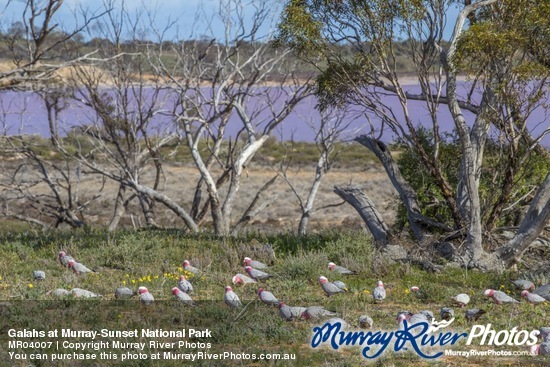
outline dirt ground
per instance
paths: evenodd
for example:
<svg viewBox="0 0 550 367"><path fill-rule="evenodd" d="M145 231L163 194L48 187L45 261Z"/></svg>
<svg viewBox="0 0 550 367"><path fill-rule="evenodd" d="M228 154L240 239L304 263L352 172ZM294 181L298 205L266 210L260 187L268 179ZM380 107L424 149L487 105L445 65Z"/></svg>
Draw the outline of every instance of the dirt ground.
<svg viewBox="0 0 550 367"><path fill-rule="evenodd" d="M366 194L374 203L388 224L394 223L395 211L392 205L394 190L382 167L371 160L366 160L362 166L351 168L334 168L324 177L315 202L315 208L343 202L333 191L335 185L345 186L352 185L362 187ZM281 230L285 231L297 229L301 214L299 202L290 187L284 179L279 177L271 187L267 197L277 199L249 223L248 229L263 231ZM118 186L116 182L109 180L103 183L102 177L88 173L83 168L78 189L80 202L86 202L96 195L101 195L89 203L83 213L84 219L88 224L99 227L108 225L113 212ZM195 166L165 163L163 167L164 173L161 183L160 190L189 211L199 174ZM238 221L261 187L278 173L272 168L261 164L251 164L243 174L241 187L238 192L232 217L233 222ZM362 226L362 221L355 210L348 203L316 211L310 217L310 230L339 227L358 228ZM288 169L287 176L305 203L315 173L313 164ZM164 227L173 228L184 227L183 221L177 217L167 208L158 202L155 207L156 223ZM120 223L121 227L140 227L144 222L138 202L134 200ZM146 169L142 176L142 182L152 187L154 171ZM41 184L31 188L36 194L52 193L46 185ZM26 203L15 205L12 201L11 206L13 212ZM227 189L227 183L219 190L223 195ZM210 219L207 215L206 227Z"/></svg>

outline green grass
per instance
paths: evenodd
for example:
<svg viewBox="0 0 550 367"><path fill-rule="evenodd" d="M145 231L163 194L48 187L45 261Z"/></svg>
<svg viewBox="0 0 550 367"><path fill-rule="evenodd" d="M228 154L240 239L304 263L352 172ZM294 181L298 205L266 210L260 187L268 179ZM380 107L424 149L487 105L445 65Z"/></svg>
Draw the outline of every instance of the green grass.
<svg viewBox="0 0 550 367"><path fill-rule="evenodd" d="M341 313L343 318L355 327L359 315L368 314L375 320L374 330L396 330L395 315L400 310L418 311L428 309L438 315L440 306L450 306L449 297L462 292L471 295L471 306L485 309L488 313L479 323L490 323L495 330L516 328L529 330L548 325L547 306L533 308L524 302L515 306L496 306L481 295L485 288L502 289L519 298L509 281L513 274L487 274L459 269L448 269L439 274L427 273L409 265L389 264L378 253L364 234L355 232L330 232L303 237L295 237L289 234L275 237L250 236L233 239L221 239L205 234L191 236L179 231L121 231L112 234L98 231L32 233L7 230L0 234L0 353L5 358L8 328L51 330L66 328L77 330L129 330L145 328L171 330L193 327L212 330L212 337L201 341L210 342L213 347L207 351L259 353L297 353L297 361L227 361L215 364L202 360L198 365L356 366L365 362L357 349L332 350L327 348L313 350L308 345L314 323L305 321L285 322L279 317L277 309L260 303L256 296L257 286L234 287L246 307L245 311L230 309L223 302L224 285L230 284L232 274L243 272L242 259L247 256L274 263L269 272L278 275L262 285L280 299L293 306L321 305ZM182 259L189 259L194 265L205 270L203 277L194 277L196 308L181 307L173 301L170 289L177 284L176 278L183 272L180 267ZM440 358L429 366L502 364L507 365L539 365L545 362L542 358L524 357L514 360L464 359ZM157 300L152 307L141 306L138 300L114 301L114 288L123 285L136 289L141 285L146 285ZM53 300L46 292L59 287L67 289L79 287L103 294L103 300ZM75 276L57 262L57 251L63 249L80 261L98 271L96 275ZM410 353L387 354L374 364L383 366L429 365ZM317 282L320 275L346 282L351 292L326 298ZM27 366L31 362L36 366L113 365L111 361L101 361L95 364L70 361L55 363L38 361L5 361L1 365ZM385 282L388 292L388 299L382 304L373 304L371 292L379 278ZM346 277L333 274L327 270L327 261L333 261L359 271L359 275ZM276 259L261 258L252 245L255 241L273 243ZM180 366L183 362L144 360L116 364L132 366ZM457 315L453 328L460 331L469 331L471 325L465 321L462 310L455 308ZM45 270L47 279L39 283L32 279L32 270ZM408 292L411 285L418 285L427 295L421 299ZM471 349L461 344L461 349Z"/></svg>

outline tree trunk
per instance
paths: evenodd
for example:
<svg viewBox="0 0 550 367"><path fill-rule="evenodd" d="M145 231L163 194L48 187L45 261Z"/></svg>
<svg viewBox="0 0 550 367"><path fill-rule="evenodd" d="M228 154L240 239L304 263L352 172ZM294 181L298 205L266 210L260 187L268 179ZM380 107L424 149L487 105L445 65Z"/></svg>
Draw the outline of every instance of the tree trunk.
<svg viewBox="0 0 550 367"><path fill-rule="evenodd" d="M316 169L316 174L308 195L305 206L302 209L302 213L298 229L298 234L301 236L305 236L307 233L310 216L311 211L312 211L315 199L322 180L326 172L325 169L327 163L328 157L327 151L323 151L318 161Z"/></svg>
<svg viewBox="0 0 550 367"><path fill-rule="evenodd" d="M344 200L354 207L366 224L374 238L375 243L385 246L387 244L391 235L389 228L384 221L372 202L364 193L361 189L354 187L343 188L335 185L334 192Z"/></svg>
<svg viewBox="0 0 550 367"><path fill-rule="evenodd" d="M407 211L408 220L414 235L417 240L422 241L425 235L423 226L427 226L442 229L449 232L450 228L423 215L421 213L416 194L413 189L402 176L398 167L394 161L388 148L383 142L373 139L365 135L362 135L354 139L374 153L383 165L387 174L396 190L398 191L400 198L404 204Z"/></svg>
<svg viewBox="0 0 550 367"><path fill-rule="evenodd" d="M126 185L120 184L116 199L115 200L115 206L112 218L111 219L108 228L109 231L114 231L118 226L120 220L126 211L126 207L124 198L126 189Z"/></svg>
<svg viewBox="0 0 550 367"><path fill-rule="evenodd" d="M256 153L262 146L269 137L269 135L262 135L261 137L247 144L233 165L233 168L231 174L231 178L227 194L221 211L222 213L223 223L222 227L225 234L228 234L230 230L232 209L233 209L233 204L236 194L240 187L240 179L245 168Z"/></svg>
<svg viewBox="0 0 550 367"><path fill-rule="evenodd" d="M157 201L163 204L170 209L183 220L186 225L191 231L195 233L199 231L198 227L188 213L180 206L166 195L159 192L148 187L138 184L134 182L128 182L124 184L126 184L133 189L139 193L144 194Z"/></svg>
<svg viewBox="0 0 550 367"><path fill-rule="evenodd" d="M259 189L251 203L244 213L241 218L234 227L231 232L231 236L236 236L240 230L250 222L250 220L267 207L279 197L276 195L271 195L271 197L263 202L262 204L258 205L259 202L269 188L276 180L278 176L275 176L267 182Z"/></svg>
<svg viewBox="0 0 550 367"><path fill-rule="evenodd" d="M462 148L463 160L459 179L465 187L465 191L468 202L468 210L467 214L468 218L467 245L469 259L474 263L481 259L485 253L482 246L482 231L479 192L479 184L476 176L479 174L477 164L478 159L480 155L476 154L476 141L471 139L469 127L466 122L461 109L457 94L457 71L453 61L454 54L456 50L458 40L463 30L464 24L467 17L479 8L496 2L496 0L485 0L467 6L460 12L455 25L448 52L441 51L440 58L446 73L448 106L450 112L457 130ZM485 126L480 125L480 133ZM477 124L482 121L476 121ZM478 135L482 138L482 134Z"/></svg>
<svg viewBox="0 0 550 367"><path fill-rule="evenodd" d="M498 257L503 261L506 267L510 267L519 261L524 253L534 240L538 237L550 220L550 172L546 177L544 181L538 189L526 215L514 237L503 247L497 253Z"/></svg>

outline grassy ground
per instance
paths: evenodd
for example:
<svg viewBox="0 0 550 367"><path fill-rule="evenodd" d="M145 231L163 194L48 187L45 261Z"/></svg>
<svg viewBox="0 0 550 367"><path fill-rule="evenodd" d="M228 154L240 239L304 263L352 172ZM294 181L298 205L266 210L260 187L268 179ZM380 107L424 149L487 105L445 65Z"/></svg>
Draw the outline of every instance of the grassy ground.
<svg viewBox="0 0 550 367"><path fill-rule="evenodd" d="M272 238L252 236L246 238L222 240L205 235L191 237L178 232L119 232L112 235L99 231L74 233L35 233L5 232L0 235L0 338L1 366L43 366L116 365L139 366L181 366L183 361L147 360L125 362L106 360L92 362L23 360L17 361L7 359L7 331L27 329L50 330L69 328L76 330L132 330L145 328L171 330L194 328L212 330L212 337L204 339L187 338L188 342L207 342L212 344L208 352L261 353L294 353L298 359L292 361L228 360L215 362L204 360L193 364L201 365L354 366L367 363L358 349L349 348L338 351L326 348L312 350L309 346L312 329L315 323L306 321L285 322L279 316L277 309L260 303L256 296L257 286L235 287L236 292L247 307L243 310L231 309L223 303L224 286L230 284L232 274L243 272L242 259L246 256L273 263L269 271L278 275L262 285L291 306L321 305L341 313L343 318L355 328L358 315L369 314L374 320L374 330L396 330L395 316L398 310L416 311L428 309L438 314L441 306L450 306L449 298L459 293L467 293L472 297L471 306L485 309L488 313L478 323L491 323L494 330L517 328L530 330L548 325L548 305L534 308L524 302L514 306L499 306L488 301L481 293L487 288L501 289L517 296L509 281L513 274L485 274L457 269L449 269L439 274L427 273L407 265L388 264L371 245L367 237L358 232L324 233L303 238L281 235ZM541 357L483 358L442 357L429 363L408 352L395 354L389 352L373 363L380 366L406 366L410 365L457 366L494 364L511 366L548 365L549 361ZM172 300L170 289L177 284L177 277L184 271L180 268L183 258L205 271L203 276L193 278L197 308L181 307ZM138 300L114 301L114 288L123 285L136 289L141 285L147 286L156 299L155 305L148 307L141 306ZM53 300L46 292L56 288L72 289L76 287L87 289L105 295L101 300ZM57 262L57 251L63 249L80 261L96 270L96 274L76 276ZM345 281L351 289L349 293L326 298L316 280L321 275ZM360 275L349 277L337 276L326 270L329 260L357 270ZM385 282L388 293L388 299L382 304L373 304L371 292L379 278ZM464 319L462 310L456 309L457 316L452 328L460 332L468 332L472 326ZM256 245L265 241L274 244L276 258L270 258ZM32 270L45 270L47 279L39 283L32 279ZM427 297L419 298L407 291L414 284L424 291ZM156 340L165 342L179 339L161 338L153 339L139 338L127 340L145 342ZM156 350L147 348L145 354L168 351L183 352L177 348ZM527 347L494 347L494 349L525 350ZM90 341L86 339L43 338L49 340ZM471 350L462 343L452 349ZM116 352L112 350L96 351L89 349L86 353ZM46 349L42 352L49 355L54 351ZM121 352L135 352L130 349Z"/></svg>

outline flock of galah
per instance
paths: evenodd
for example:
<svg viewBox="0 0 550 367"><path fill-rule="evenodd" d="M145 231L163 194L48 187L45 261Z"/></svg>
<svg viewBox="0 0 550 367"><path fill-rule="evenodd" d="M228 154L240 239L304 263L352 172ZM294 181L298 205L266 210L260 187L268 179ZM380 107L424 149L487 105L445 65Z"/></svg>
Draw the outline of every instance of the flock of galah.
<svg viewBox="0 0 550 367"><path fill-rule="evenodd" d="M260 287L257 292L259 300L265 304L278 307L280 316L285 320L289 321L302 319L309 320L316 320L329 318L333 322L340 321L345 327L350 325L339 317L337 313L318 306L303 307L295 306L290 306L278 299L272 292ZM231 278L234 285L244 286L264 282L274 276L268 273L269 266L259 261L244 257L244 270L246 274L238 273ZM513 284L521 291L520 295L529 303L534 305L543 304L550 301L550 282L535 289L535 284L528 280L513 280ZM182 274L177 284L171 291L176 300L188 306L195 306L194 302L191 297L194 291L193 284ZM432 311L421 311L417 313L412 313L408 311L400 311L397 315L397 323L401 328L405 320L411 325L420 322L426 322L431 323L434 318ZM344 282L338 280L331 282L324 275L318 279L322 291L329 297L342 293L348 292L348 288ZM61 250L58 255L60 263L78 275L93 272L88 268ZM550 327L544 327L539 330L542 343L531 347L532 354L550 354ZM57 289L49 293L56 297L70 296L86 298L101 297L101 295L84 289L74 288L70 291L63 289ZM520 302L502 291L488 289L484 291L484 296L489 297L497 304L518 303ZM224 300L227 305L234 308L244 307L242 302L231 286L227 285L225 289ZM383 302L387 296L383 281L379 281L372 292L373 302ZM154 297L145 286L139 286L137 293L142 304L149 305L154 304ZM481 309L474 308L465 310L465 317L467 321L476 321L487 312ZM471 299L465 292L450 298L456 306L462 308L467 306ZM120 287L115 290L115 299L128 299L134 296L136 292L126 287ZM356 275L356 272L330 262L327 270L342 275ZM371 328L374 323L373 319L366 315L361 315L358 320L358 325L362 328ZM440 311L441 320L450 320L455 317L454 309L444 306ZM184 260L182 266L184 270L200 277L202 272L190 264L189 260ZM419 296L424 296L419 286L412 286L410 292ZM45 278L45 273L41 271L33 271L34 278L40 280Z"/></svg>

